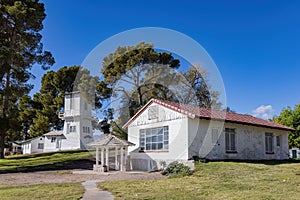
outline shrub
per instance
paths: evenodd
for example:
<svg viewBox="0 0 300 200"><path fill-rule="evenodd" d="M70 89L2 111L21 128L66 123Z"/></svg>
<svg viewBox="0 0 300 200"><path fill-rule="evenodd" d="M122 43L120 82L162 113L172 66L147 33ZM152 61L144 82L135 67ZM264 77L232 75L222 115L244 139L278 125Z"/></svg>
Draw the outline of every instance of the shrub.
<svg viewBox="0 0 300 200"><path fill-rule="evenodd" d="M176 161L175 161L171 163L170 163L167 168L162 171L162 174L164 175L171 176L175 176L173 175L177 176L178 175L183 176L187 176L192 174L192 172L189 167L185 165L182 163L180 163Z"/></svg>

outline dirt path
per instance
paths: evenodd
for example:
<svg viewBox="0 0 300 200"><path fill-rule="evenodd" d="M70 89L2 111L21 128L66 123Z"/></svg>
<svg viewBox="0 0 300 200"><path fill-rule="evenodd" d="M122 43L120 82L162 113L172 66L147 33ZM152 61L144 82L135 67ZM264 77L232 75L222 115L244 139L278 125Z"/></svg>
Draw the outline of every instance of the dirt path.
<svg viewBox="0 0 300 200"><path fill-rule="evenodd" d="M100 200L98 199L105 200L112 200L114 199L113 195L109 192L100 190L97 188L97 183L99 183L99 181L95 180L88 180L90 181L83 182L82 185L84 186L85 190L85 192L83 196L82 200Z"/></svg>
<svg viewBox="0 0 300 200"><path fill-rule="evenodd" d="M71 170L69 171L44 171L38 172L18 173L14 173L0 174L0 185L10 185L14 186L21 185L28 185L48 183L59 183L78 182L82 182L91 180L98 181L103 181L126 180L147 180L160 179L164 177L159 173L126 173L120 172L113 174L106 175L100 174L73 174Z"/></svg>

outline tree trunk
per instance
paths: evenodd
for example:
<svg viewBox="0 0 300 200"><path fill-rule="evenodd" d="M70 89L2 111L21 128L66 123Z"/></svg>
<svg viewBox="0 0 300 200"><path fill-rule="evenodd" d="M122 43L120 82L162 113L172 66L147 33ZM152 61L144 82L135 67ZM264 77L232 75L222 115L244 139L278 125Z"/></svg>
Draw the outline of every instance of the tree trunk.
<svg viewBox="0 0 300 200"><path fill-rule="evenodd" d="M143 106L143 102L141 90L141 87L138 87L137 89L139 101L139 106Z"/></svg>
<svg viewBox="0 0 300 200"><path fill-rule="evenodd" d="M0 143L0 159L4 159L4 153L5 141L4 143L5 135L5 130L1 130Z"/></svg>
<svg viewBox="0 0 300 200"><path fill-rule="evenodd" d="M9 126L7 118L7 115L9 103L9 95L10 77L10 69L6 74L6 80L4 92L2 112L2 122L0 142L0 159L6 158L5 157L4 153L5 143L5 138L6 132Z"/></svg>

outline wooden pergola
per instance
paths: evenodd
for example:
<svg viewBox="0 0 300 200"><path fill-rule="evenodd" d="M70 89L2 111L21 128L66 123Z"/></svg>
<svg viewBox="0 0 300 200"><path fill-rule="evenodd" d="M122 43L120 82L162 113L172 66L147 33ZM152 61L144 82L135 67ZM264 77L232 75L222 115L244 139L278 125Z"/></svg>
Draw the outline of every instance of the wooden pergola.
<svg viewBox="0 0 300 200"><path fill-rule="evenodd" d="M93 167L93 170L99 172L108 172L110 167L109 164L109 153L110 151L114 151L114 159L115 165L114 169L117 170L122 171L126 171L126 166L128 151L128 146L134 146L135 144L125 140L123 140L113 135L109 134L105 134L102 138L89 144L89 146L94 147L96 150L96 163ZM100 155L100 160L99 158Z"/></svg>

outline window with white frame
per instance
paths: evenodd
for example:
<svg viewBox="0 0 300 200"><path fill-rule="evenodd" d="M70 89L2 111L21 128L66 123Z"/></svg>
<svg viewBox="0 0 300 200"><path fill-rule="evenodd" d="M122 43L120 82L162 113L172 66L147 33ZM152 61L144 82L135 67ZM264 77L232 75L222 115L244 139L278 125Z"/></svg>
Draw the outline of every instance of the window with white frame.
<svg viewBox="0 0 300 200"><path fill-rule="evenodd" d="M168 150L169 148L169 131L168 126L164 126L164 127L151 128L147 129L141 129L140 132L140 148L142 151L145 150L155 151L158 150L158 151L163 150Z"/></svg>
<svg viewBox="0 0 300 200"><path fill-rule="evenodd" d="M225 128L225 144L226 152L236 152L236 134L235 129L229 128Z"/></svg>
<svg viewBox="0 0 300 200"><path fill-rule="evenodd" d="M44 149L44 143L38 143L38 149Z"/></svg>
<svg viewBox="0 0 300 200"><path fill-rule="evenodd" d="M69 128L70 130L70 134L72 132L76 132L76 126L70 126Z"/></svg>
<svg viewBox="0 0 300 200"><path fill-rule="evenodd" d="M276 136L276 146L279 147L281 146L281 140L280 136Z"/></svg>
<svg viewBox="0 0 300 200"><path fill-rule="evenodd" d="M265 133L265 149L266 153L272 153L274 152L273 147L273 133Z"/></svg>
<svg viewBox="0 0 300 200"><path fill-rule="evenodd" d="M150 120L159 118L158 117L158 106L156 105L152 106L150 106L148 110L148 119Z"/></svg>

